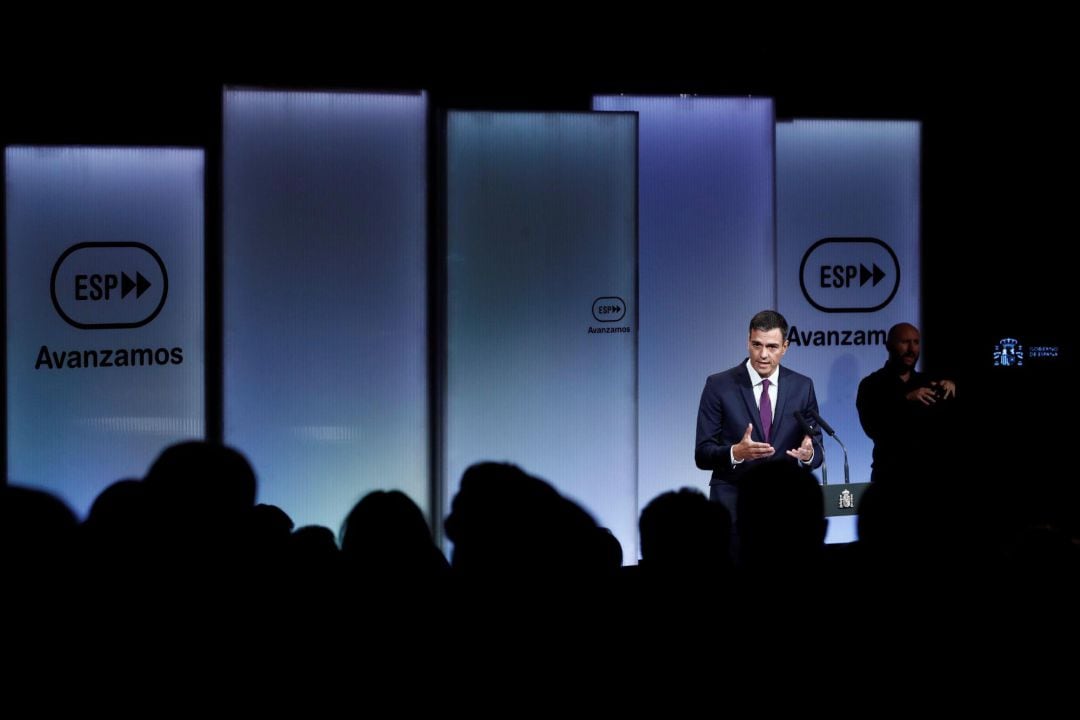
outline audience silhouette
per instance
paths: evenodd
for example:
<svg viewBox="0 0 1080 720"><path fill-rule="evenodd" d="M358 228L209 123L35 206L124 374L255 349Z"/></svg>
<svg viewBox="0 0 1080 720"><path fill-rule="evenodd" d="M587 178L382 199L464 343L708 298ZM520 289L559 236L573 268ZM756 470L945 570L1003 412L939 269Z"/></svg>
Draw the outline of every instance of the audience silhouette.
<svg viewBox="0 0 1080 720"><path fill-rule="evenodd" d="M102 490L81 526L65 504L43 491L6 485L0 494L4 571L17 617L93 618L99 641L146 647L140 628L153 627L165 643L215 642L225 633L264 650L272 640L256 628L277 627L279 648L317 654L338 635L364 656L406 659L409 649L436 637L457 649L472 643L492 659L585 637L611 647L625 647L631 638L688 653L705 641L763 660L778 646L820 647L838 627L858 627L859 650L874 658L875 647L932 642L943 633L973 644L981 643L977 618L992 614L998 633L1036 648L1039 638L1075 634L1076 580L1080 564L1075 498L1046 476L1044 495L1013 503L976 501L974 473L942 465L933 500L917 482L875 483L866 489L859 511L857 541L844 553L826 554L822 490L808 470L789 463L761 464L742 477L738 503L739 556L731 558L731 519L723 507L692 487L664 493L647 502L640 515L641 562L624 567L623 549L613 534L549 483L507 463L481 462L466 469L443 526L452 550L450 563L434 541L424 513L410 497L396 490L370 492L355 504L340 528L339 541L326 526L295 527L285 510L257 502L257 482L251 466L237 450L209 442L185 442L165 449L141 479L124 478ZM842 621L829 614L837 607L851 609ZM711 614L732 622L705 622Z"/></svg>

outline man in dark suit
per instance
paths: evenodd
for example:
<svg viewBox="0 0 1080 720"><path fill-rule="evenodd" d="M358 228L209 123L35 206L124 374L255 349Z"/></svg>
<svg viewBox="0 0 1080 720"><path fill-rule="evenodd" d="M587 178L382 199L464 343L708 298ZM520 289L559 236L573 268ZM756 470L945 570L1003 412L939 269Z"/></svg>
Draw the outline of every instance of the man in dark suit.
<svg viewBox="0 0 1080 720"><path fill-rule="evenodd" d="M764 462L779 461L796 462L816 469L824 459L820 432L815 426L810 435L796 416L819 408L811 378L779 366L787 348L788 323L782 315L770 309L756 314L750 322L748 344L749 358L735 367L708 377L701 396L697 421L695 460L700 469L711 470L710 498L724 505L735 522L739 478L750 468Z"/></svg>

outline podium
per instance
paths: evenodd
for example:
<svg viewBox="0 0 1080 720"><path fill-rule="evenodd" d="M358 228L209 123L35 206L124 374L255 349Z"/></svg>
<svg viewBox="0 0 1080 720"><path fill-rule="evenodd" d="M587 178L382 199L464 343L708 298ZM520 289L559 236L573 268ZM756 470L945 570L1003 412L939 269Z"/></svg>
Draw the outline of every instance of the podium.
<svg viewBox="0 0 1080 720"><path fill-rule="evenodd" d="M795 415L802 423L808 435L812 434L814 430L811 421L816 422L819 428L835 440L840 446L843 452L844 464L844 484L828 485L827 465L823 456L821 465L822 475L821 487L824 498L824 517L848 516L857 514L857 510L863 494L870 483L866 482L851 483L848 456L846 448L834 430L821 417L816 410L808 409L805 416L796 411Z"/></svg>
<svg viewBox="0 0 1080 720"><path fill-rule="evenodd" d="M856 515L863 493L870 483L865 482L850 483L846 482L842 484L822 485L824 500L825 517Z"/></svg>

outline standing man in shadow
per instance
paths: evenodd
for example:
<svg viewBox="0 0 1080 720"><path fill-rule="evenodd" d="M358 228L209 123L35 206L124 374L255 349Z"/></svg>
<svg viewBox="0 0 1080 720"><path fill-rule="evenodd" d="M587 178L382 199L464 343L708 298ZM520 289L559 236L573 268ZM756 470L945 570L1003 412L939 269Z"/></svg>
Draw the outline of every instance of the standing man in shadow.
<svg viewBox="0 0 1080 720"><path fill-rule="evenodd" d="M908 323L898 323L889 330L886 341L888 358L884 366L860 381L856 401L860 422L867 436L874 441L871 481L878 481L894 477L907 477L935 466L937 452L935 443L948 436L948 425L955 421L951 399L956 396L956 383L947 379L936 379L915 369L920 357L921 339L919 329Z"/></svg>
<svg viewBox="0 0 1080 720"><path fill-rule="evenodd" d="M707 377L700 401L697 422L695 461L698 468L711 471L710 498L723 504L730 514L735 528L739 480L748 469L765 462L790 462L815 468L821 465L823 457L820 430L814 428L809 435L800 419L809 409L817 412L818 407L812 379L782 366L780 362L787 350L788 322L777 312L765 309L750 320L748 344L749 358L730 369Z"/></svg>

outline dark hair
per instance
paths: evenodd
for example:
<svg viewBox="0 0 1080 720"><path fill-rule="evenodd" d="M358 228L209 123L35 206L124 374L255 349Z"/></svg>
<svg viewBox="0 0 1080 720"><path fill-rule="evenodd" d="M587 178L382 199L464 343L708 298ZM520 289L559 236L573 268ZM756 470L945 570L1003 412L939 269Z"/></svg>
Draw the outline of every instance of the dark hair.
<svg viewBox="0 0 1080 720"><path fill-rule="evenodd" d="M750 322L749 331L751 333L755 330L768 331L779 328L784 339L786 340L789 326L785 318L779 313L773 310L764 310L754 315Z"/></svg>

